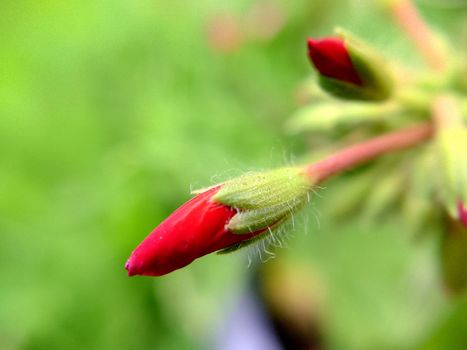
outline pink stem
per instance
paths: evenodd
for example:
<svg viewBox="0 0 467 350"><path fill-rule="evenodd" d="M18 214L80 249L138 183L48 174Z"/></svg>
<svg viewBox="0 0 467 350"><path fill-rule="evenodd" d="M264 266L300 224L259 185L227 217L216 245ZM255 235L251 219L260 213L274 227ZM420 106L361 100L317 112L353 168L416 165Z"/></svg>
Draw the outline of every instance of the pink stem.
<svg viewBox="0 0 467 350"><path fill-rule="evenodd" d="M312 164L306 167L306 174L316 182L321 182L330 177L387 153L410 147L418 144L430 138L433 133L433 127L431 123L423 123L412 127L385 134L349 147L334 154L322 160Z"/></svg>

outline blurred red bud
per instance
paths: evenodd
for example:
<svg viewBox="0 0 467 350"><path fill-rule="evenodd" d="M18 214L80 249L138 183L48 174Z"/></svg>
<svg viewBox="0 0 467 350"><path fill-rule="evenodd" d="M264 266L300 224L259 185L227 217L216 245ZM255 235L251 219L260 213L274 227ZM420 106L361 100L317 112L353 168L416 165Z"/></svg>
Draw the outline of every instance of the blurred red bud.
<svg viewBox="0 0 467 350"><path fill-rule="evenodd" d="M332 95L341 99L365 101L381 101L386 100L391 97L393 90L393 83L392 74L385 61L376 50L351 34L341 29L336 29L336 36L319 39L308 39L308 54L313 64L319 73L318 83L323 90Z"/></svg>
<svg viewBox="0 0 467 350"><path fill-rule="evenodd" d="M328 37L329 38L317 39L308 39L308 53L312 62L321 75L356 85L362 85L362 81L354 67L350 58L348 50L345 46L344 41L338 38Z"/></svg>

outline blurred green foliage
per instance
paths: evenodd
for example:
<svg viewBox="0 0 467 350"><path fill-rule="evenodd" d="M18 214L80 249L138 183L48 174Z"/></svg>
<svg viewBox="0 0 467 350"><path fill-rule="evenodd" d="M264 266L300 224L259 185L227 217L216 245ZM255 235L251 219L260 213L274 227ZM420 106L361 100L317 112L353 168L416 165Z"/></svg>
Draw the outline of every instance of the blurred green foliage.
<svg viewBox="0 0 467 350"><path fill-rule="evenodd" d="M284 22L272 37L244 36L233 49L223 50L209 34L209 25L225 13L241 22L251 11L253 1L133 1L125 0L75 1L1 1L0 6L0 240L0 349L162 349L205 348L234 295L241 292L251 271L246 268L246 255L208 256L181 271L162 278L128 278L122 265L135 245L188 196L190 188L204 187L247 170L267 168L291 162L294 156L306 151L304 140L287 136L283 129L288 116L296 109L296 88L311 73L305 54L306 36L327 34L338 23L381 47L387 55L417 66L419 58L410 51L410 45L372 1L276 1ZM357 212L354 220L339 221L327 215L340 200L339 179L328 185L314 206L320 210L321 229L315 223L311 213L308 225L296 225L289 249L277 250L278 257L312 266L323 279L327 296L323 308L323 327L327 344L334 349L403 349L426 343L425 349L460 349L467 311L463 299L449 299L443 294L437 276L433 240L415 245L403 231L404 223L393 213L376 222ZM466 39L466 8L439 7L421 2L423 13L453 40Z"/></svg>

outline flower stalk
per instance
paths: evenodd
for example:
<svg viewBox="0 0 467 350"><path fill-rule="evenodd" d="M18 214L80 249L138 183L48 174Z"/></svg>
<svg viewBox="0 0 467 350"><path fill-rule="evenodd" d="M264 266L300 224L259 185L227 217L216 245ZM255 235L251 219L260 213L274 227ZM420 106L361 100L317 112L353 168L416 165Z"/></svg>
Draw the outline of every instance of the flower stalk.
<svg viewBox="0 0 467 350"><path fill-rule="evenodd" d="M377 137L349 147L308 166L306 170L307 175L318 183L323 181L334 175L338 174L385 154L414 146L430 138L433 133L433 127L431 123L427 122L383 135Z"/></svg>
<svg viewBox="0 0 467 350"><path fill-rule="evenodd" d="M331 96L346 100L346 105L336 105L333 99L313 105L313 117L333 118L333 111L335 120L357 122L365 119L361 116L368 112L371 120L395 119L393 114L408 112L416 113L417 121L422 115L429 121L387 133L347 147L312 164L294 167L287 167L261 172L251 172L200 191L156 227L133 251L125 266L129 275L161 276L186 266L198 258L211 253L229 253L273 234L274 230L286 222L309 201L311 191L314 186L336 175L387 154L416 146L432 138L439 157L436 172L440 179L441 191L447 212L459 223L467 227L467 152L467 128L464 124L460 99L454 94L437 96L431 109L432 117L430 121L430 97L435 95L420 93L418 85L414 89L417 108L410 107L395 96L399 95L392 76L392 72L377 51L350 33L337 29L334 36L308 40L308 55L316 72L319 86ZM429 30L410 0L392 0L391 7L395 18L415 43L431 67L438 71L444 70L446 61L436 36ZM389 188L401 187L396 184Z"/></svg>

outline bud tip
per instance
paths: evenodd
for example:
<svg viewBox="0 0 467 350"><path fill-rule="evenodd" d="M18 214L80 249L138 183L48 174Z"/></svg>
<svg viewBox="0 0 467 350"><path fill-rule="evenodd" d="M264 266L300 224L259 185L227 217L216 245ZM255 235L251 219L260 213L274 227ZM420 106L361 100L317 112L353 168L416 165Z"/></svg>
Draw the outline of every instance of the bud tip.
<svg viewBox="0 0 467 350"><path fill-rule="evenodd" d="M362 85L362 81L355 69L351 60L347 49L343 40L333 37L328 37L321 39L308 39L308 54L313 64L319 72L321 74L327 77L347 82L348 83L356 85Z"/></svg>
<svg viewBox="0 0 467 350"><path fill-rule="evenodd" d="M131 258L130 259L129 258L125 264L125 269L127 270L128 274L129 277L133 276L137 274L134 270L135 269L131 267L133 267L130 262Z"/></svg>

